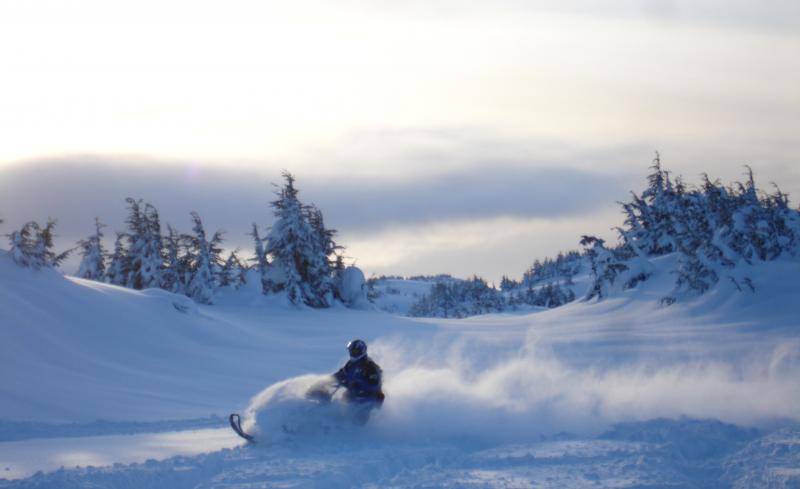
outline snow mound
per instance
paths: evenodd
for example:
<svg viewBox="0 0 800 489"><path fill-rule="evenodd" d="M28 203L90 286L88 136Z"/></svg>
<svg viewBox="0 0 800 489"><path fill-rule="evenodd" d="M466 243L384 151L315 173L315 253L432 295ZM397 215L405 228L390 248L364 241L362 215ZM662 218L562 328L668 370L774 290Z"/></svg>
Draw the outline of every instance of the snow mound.
<svg viewBox="0 0 800 489"><path fill-rule="evenodd" d="M362 307L368 306L366 291L366 281L363 272L358 268L354 266L348 266L342 273L339 286L339 294L343 301L349 306Z"/></svg>

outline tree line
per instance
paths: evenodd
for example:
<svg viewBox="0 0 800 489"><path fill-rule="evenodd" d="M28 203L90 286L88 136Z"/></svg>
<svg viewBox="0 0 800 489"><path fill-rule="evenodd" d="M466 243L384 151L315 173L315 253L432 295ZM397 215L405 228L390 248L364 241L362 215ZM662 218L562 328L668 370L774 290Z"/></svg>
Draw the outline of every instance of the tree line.
<svg viewBox="0 0 800 489"><path fill-rule="evenodd" d="M94 234L78 242L75 248L58 253L53 250L53 233L56 221L51 219L43 226L33 221L24 224L21 229L8 234L11 258L21 266L33 268L50 268L59 266L68 255L76 251L82 255L77 276L134 289L159 288L188 296L201 303L211 304L217 290L223 287L239 288L255 275L264 294L285 292L290 302L319 308L328 307L341 297L339 287L341 275L346 270L342 253L344 248L335 242L336 230L325 227L322 211L315 206L302 203L299 199L294 176L283 171L283 185L276 187L276 197L270 204L275 220L263 236L254 222L250 234L254 243L254 257L248 260L241 259L238 249L223 256L224 231L208 232L198 212L190 212L192 227L190 233L181 233L168 224L164 230L156 206L140 199L126 198L127 214L125 230L116 232L113 250L106 250L103 241L105 225L96 217Z"/></svg>
<svg viewBox="0 0 800 489"><path fill-rule="evenodd" d="M757 286L751 265L784 257L797 257L800 252L800 210L790 208L788 196L775 185L771 193L757 188L752 170L746 166L746 179L726 186L703 173L701 185L691 186L662 168L660 157L657 153L648 174L646 187L641 193L631 192L631 200L619 203L626 218L622 226L616 228L618 242L609 246L601 237L583 235L580 242L584 250L561 253L554 259L536 260L519 281L503 276L498 290L477 277L464 281L439 281L411 307L409 314L415 316L457 317L515 309L522 305L557 307L577 299L573 278L583 270L588 270L590 282L582 300L601 300L620 291L634 288L655 274L654 258L671 254L676 256L674 269L669 271L675 276L673 289L660 300L663 305L670 305L681 299L702 295L722 281L730 282L737 290L754 292Z"/></svg>
<svg viewBox="0 0 800 489"><path fill-rule="evenodd" d="M607 247L602 239L585 235L581 241L591 264L593 282L585 298L601 299L616 290L633 288L653 275L654 266L649 259L674 253L677 257L674 273L674 289L660 300L667 306L680 299L703 294L725 279L740 291L755 292L757 284L752 275L752 265L775 260L781 257L797 257L800 250L800 211L790 207L788 196L776 184L770 193L757 188L752 170L746 166L746 180L726 186L704 174L700 186L688 186L679 176L673 180L668 172L662 169L658 153L647 178L648 185L641 194L632 193L631 201L620 203L626 217L623 226L616 228L620 241L615 247Z"/></svg>

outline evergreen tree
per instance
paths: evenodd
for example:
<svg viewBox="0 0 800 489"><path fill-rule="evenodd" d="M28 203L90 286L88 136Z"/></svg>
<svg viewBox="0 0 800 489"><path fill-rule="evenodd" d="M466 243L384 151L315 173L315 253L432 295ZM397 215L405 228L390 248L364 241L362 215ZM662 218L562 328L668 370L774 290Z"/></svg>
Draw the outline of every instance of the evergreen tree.
<svg viewBox="0 0 800 489"><path fill-rule="evenodd" d="M38 224L34 222L28 222L22 226L21 230L15 231L8 235L10 246L9 252L13 260L19 265L26 268L33 267L34 262L33 251L35 236L38 229Z"/></svg>
<svg viewBox="0 0 800 489"><path fill-rule="evenodd" d="M218 231L208 240L200 216L195 212L191 212L194 234L188 237L189 249L189 254L192 258L191 275L186 286L186 295L203 304L211 304L215 292L219 285L220 259L222 236L222 232Z"/></svg>
<svg viewBox="0 0 800 489"><path fill-rule="evenodd" d="M57 267L71 254L72 249L59 253L54 252L53 231L57 222L50 218L44 227L33 221L27 223L19 230L8 235L11 247L10 252L13 260L19 265L36 269Z"/></svg>
<svg viewBox="0 0 800 489"><path fill-rule="evenodd" d="M162 242L164 247L163 252L163 257L164 263L161 275L160 288L175 293L184 294L190 263L190 258L186 252L181 253L185 248L185 239L171 226L167 224L167 235L163 237Z"/></svg>
<svg viewBox="0 0 800 489"><path fill-rule="evenodd" d="M319 209L312 205L306 208L306 216L316 239L316 247L309 264L309 276L312 281L311 286L316 297L324 300L318 300L318 306L327 306L332 302L334 293L336 289L336 280L334 269L339 257L338 252L343 248L334 242L334 238L337 230L325 228L323 214Z"/></svg>
<svg viewBox="0 0 800 489"><path fill-rule="evenodd" d="M228 257L220 272L220 276L219 285L222 287L233 287L238 289L240 286L246 283L246 267L244 267L237 255L238 249L231 252Z"/></svg>
<svg viewBox="0 0 800 489"><path fill-rule="evenodd" d="M267 273L269 264L264 247L264 240L260 237L257 225L253 222L251 233L248 234L253 238L255 247L255 256L250 260L254 262L255 269L259 272L259 276L261 281L262 292L266 293L269 292L267 277Z"/></svg>
<svg viewBox="0 0 800 489"><path fill-rule="evenodd" d="M297 304L305 304L315 307L324 307L328 305L328 290L316 288L321 284L326 284L325 278L318 275L321 269L320 238L308 221L306 210L298 198L298 191L294 185L295 178L289 172L284 172L285 185L278 190L276 200L271 203L275 217L275 221L268 234L266 252L272 259L270 266L276 269L275 275L281 279L269 278L266 286L271 292L285 291L290 302Z"/></svg>
<svg viewBox="0 0 800 489"><path fill-rule="evenodd" d="M615 283L619 275L628 269L627 265L615 255L613 251L605 247L604 240L593 236L583 236L580 244L586 247L586 254L590 259L593 281L584 299L589 301L593 298L601 299L607 297L611 288Z"/></svg>
<svg viewBox="0 0 800 489"><path fill-rule="evenodd" d="M125 233L117 232L115 241L114 250L110 260L109 265L106 270L105 278L108 283L115 285L126 286L128 277L130 273L130 266L127 251L125 247L125 243L128 239Z"/></svg>
<svg viewBox="0 0 800 489"><path fill-rule="evenodd" d="M332 270L334 283L335 283L334 292L337 299L347 303L347 301L342 298L340 292L344 286L344 277L346 268L347 268L344 262L344 258L341 254L337 254ZM369 300L370 294L375 295L375 291L373 285L374 281L366 280L367 290L367 296Z"/></svg>
<svg viewBox="0 0 800 489"><path fill-rule="evenodd" d="M622 204L626 219L625 223L633 236L639 242L642 249L649 255L662 255L676 250L674 222L672 218L675 212L676 197L682 190L682 184L674 188L668 173L661 168L660 156L657 152L651 168L652 172L647 178L648 186L640 197L634 194L632 202Z"/></svg>
<svg viewBox="0 0 800 489"><path fill-rule="evenodd" d="M82 257L77 276L86 279L101 281L105 280L106 267L105 265L106 253L103 247L102 242L103 235L102 230L104 226L96 216L95 221L95 233L86 239L79 241Z"/></svg>
<svg viewBox="0 0 800 489"><path fill-rule="evenodd" d="M126 221L130 231L125 235L129 241L127 253L129 262L129 273L126 280L126 285L131 288L138 289L157 287L161 286L161 275L163 267L162 247L159 216L157 210L149 203L145 204L141 199L137 200L126 198L130 214Z"/></svg>
<svg viewBox="0 0 800 489"><path fill-rule="evenodd" d="M509 292L513 290L519 286L519 283L511 279L504 274L501 279L500 287L501 291L505 292Z"/></svg>
<svg viewBox="0 0 800 489"><path fill-rule="evenodd" d="M433 285L428 293L424 295L410 307L408 315L418 317L447 317L461 318L481 314L504 311L507 305L500 292L488 285L485 280L476 276L466 280L439 280Z"/></svg>

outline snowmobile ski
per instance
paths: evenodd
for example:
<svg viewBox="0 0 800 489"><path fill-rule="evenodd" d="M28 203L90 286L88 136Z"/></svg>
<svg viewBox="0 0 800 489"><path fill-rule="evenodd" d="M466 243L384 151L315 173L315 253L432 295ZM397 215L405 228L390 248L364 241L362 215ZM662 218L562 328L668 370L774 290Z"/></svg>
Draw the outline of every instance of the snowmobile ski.
<svg viewBox="0 0 800 489"><path fill-rule="evenodd" d="M239 436L251 443L255 443L254 437L244 432L241 426L241 420L240 415L236 413L232 413L229 417L229 421L232 428Z"/></svg>

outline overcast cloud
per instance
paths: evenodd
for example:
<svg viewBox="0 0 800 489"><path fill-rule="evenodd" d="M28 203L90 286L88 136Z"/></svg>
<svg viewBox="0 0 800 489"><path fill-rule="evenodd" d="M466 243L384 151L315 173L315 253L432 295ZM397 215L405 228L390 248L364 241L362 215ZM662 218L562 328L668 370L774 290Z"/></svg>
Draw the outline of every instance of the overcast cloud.
<svg viewBox="0 0 800 489"><path fill-rule="evenodd" d="M398 242L398 233L442 233L441 224L486 222L484 230L471 228L447 247L452 250L464 248L457 242L470 243L477 235L489 242L485 234L498 218L512 218L520 222L533 219L558 220L591 215L624 197L633 184L627 176L617 173L514 163L485 163L432 174L409 175L402 179L365 175L316 175L305 171L297 175L302 200L322 208L329 226L337 228L343 237L372 243L381 236L394 234L393 241ZM228 247L241 247L249 254L251 245L246 235L253 221L265 229L273 220L267 203L274 198L272 182L281 182L279 171L233 170L214 165L168 162L139 161L129 158L74 157L28 162L4 169L0 185L0 209L10 229L30 219L43 220L50 216L59 219L60 245L65 246L91 232L93 216L98 216L114 230L121 230L124 221L126 196L142 198L158 206L163 222L187 231L190 210L197 210L210 228L227 230ZM434 238L419 235L417 245L407 245L420 253L413 262L423 273L432 270L434 263L425 263L425 249L419 247L420 243L434 244ZM368 266L371 258L352 256ZM452 236L454 229L451 225L445 232Z"/></svg>

